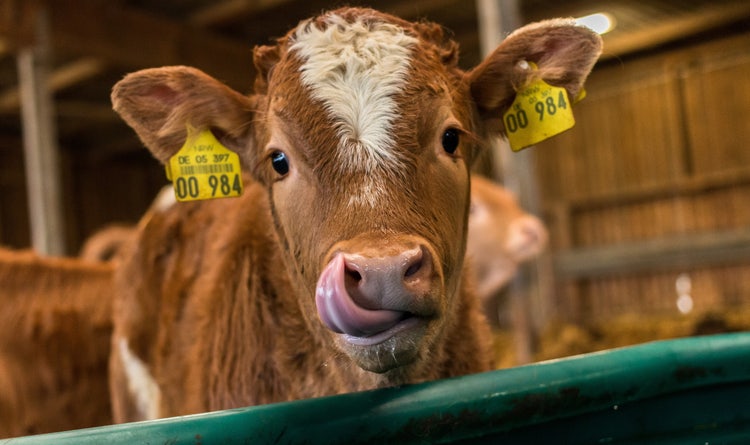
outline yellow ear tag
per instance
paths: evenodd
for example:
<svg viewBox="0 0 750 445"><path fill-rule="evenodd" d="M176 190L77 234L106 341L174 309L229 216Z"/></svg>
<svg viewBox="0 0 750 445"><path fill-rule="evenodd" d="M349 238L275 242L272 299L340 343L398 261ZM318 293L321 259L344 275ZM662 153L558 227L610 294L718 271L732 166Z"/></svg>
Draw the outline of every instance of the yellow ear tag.
<svg viewBox="0 0 750 445"><path fill-rule="evenodd" d="M179 202L240 196L242 192L242 182L239 157L236 153L223 146L209 130L205 129L198 132L188 125L186 141L182 148L173 156L165 166L167 177L173 184L176 198Z"/></svg>
<svg viewBox="0 0 750 445"><path fill-rule="evenodd" d="M572 104L574 105L585 99L587 94L584 88L581 88L581 89L574 99L573 100Z"/></svg>
<svg viewBox="0 0 750 445"><path fill-rule="evenodd" d="M517 151L542 141L565 131L573 127L575 123L567 91L561 87L555 87L548 84L541 78L527 85L523 90L517 92L515 100L503 117L506 133L512 150ZM533 63L529 63L530 69L537 69Z"/></svg>

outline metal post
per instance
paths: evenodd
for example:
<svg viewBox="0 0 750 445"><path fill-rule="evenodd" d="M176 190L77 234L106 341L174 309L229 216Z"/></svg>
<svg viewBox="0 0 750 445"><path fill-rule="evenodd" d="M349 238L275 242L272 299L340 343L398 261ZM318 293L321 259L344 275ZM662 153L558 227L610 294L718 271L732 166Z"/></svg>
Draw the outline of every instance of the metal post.
<svg viewBox="0 0 750 445"><path fill-rule="evenodd" d="M17 59L21 105L24 146L32 247L40 253L51 255L63 255L65 250L61 196L61 180L59 156L56 140L57 134L54 118L52 97L47 80L51 61L50 52L48 19L44 10L40 9L36 18L34 34L36 38L33 45L20 49Z"/></svg>

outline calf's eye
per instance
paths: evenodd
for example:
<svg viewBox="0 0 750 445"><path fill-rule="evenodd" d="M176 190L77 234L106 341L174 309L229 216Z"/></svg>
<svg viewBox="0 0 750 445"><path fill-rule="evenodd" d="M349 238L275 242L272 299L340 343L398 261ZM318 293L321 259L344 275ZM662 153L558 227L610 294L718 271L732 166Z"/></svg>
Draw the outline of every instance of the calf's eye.
<svg viewBox="0 0 750 445"><path fill-rule="evenodd" d="M460 136L459 131L455 129L449 128L443 133L442 138L442 144L443 148L447 153L451 154L455 153L458 147L459 143Z"/></svg>
<svg viewBox="0 0 750 445"><path fill-rule="evenodd" d="M286 156L282 151L276 151L271 154L271 161L273 169L280 175L286 175L289 171L289 163Z"/></svg>

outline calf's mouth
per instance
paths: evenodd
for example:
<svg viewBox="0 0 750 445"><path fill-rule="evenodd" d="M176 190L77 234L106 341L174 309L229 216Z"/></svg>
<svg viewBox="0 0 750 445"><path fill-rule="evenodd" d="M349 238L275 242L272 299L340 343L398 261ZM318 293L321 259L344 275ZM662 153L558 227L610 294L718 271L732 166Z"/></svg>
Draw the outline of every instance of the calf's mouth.
<svg viewBox="0 0 750 445"><path fill-rule="evenodd" d="M432 256L424 246L417 244L408 246L399 251L380 256L336 252L323 270L316 285L316 306L320 320L329 329L338 335L339 344L351 355L366 356L375 355L379 363L375 368L387 368L400 365L412 359L429 322L437 317L432 290L435 275ZM389 355L387 360L382 355Z"/></svg>

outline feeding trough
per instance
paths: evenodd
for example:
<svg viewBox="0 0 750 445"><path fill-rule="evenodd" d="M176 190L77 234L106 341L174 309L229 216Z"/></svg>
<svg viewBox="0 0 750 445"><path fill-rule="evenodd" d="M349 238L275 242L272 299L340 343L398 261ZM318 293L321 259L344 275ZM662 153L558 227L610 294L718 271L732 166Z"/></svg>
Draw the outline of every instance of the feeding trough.
<svg viewBox="0 0 750 445"><path fill-rule="evenodd" d="M463 377L415 385L151 421L2 440L0 444L193 444L368 444L477 443L656 444L699 443L750 444L750 337L750 332L662 341Z"/></svg>

